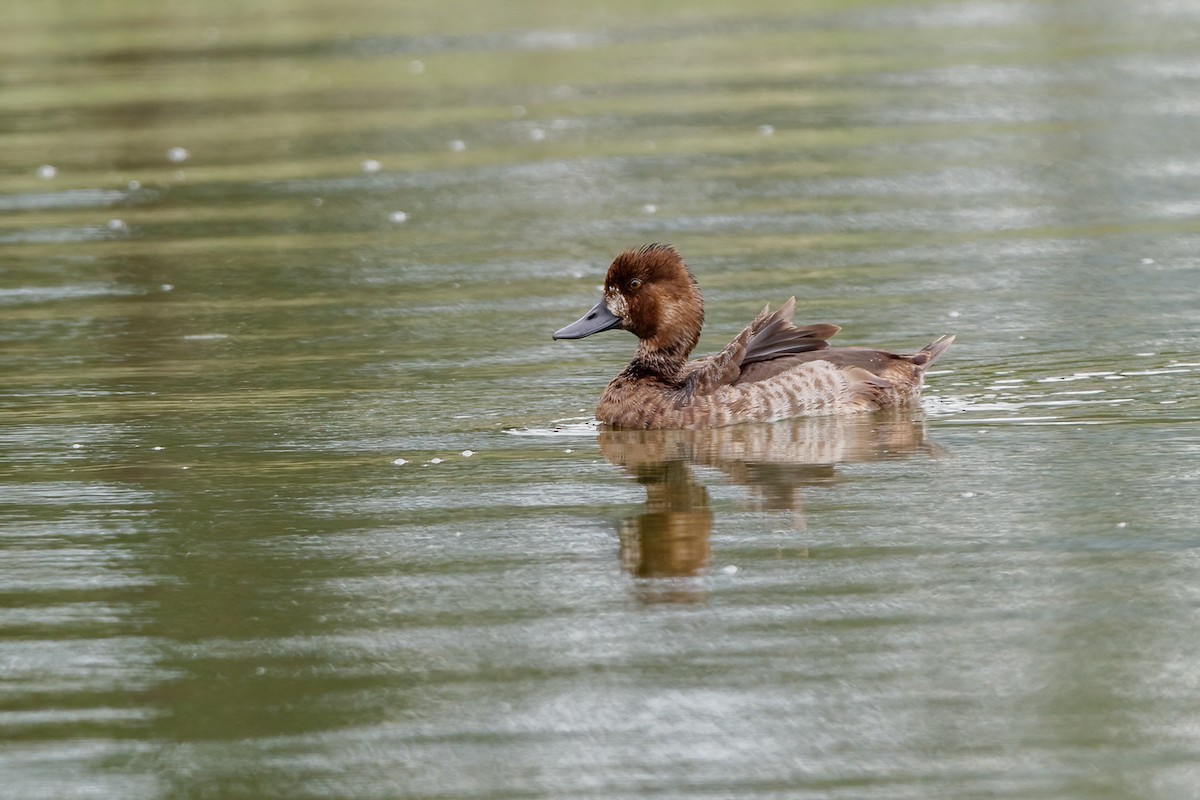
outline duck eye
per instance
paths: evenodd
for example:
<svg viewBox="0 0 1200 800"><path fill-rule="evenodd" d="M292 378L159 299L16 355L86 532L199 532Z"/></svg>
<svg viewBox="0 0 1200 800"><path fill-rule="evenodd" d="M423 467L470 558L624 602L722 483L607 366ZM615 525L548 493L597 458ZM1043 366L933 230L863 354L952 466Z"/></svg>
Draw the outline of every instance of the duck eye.
<svg viewBox="0 0 1200 800"><path fill-rule="evenodd" d="M643 281L636 278L631 280L628 284L628 289L635 290L639 288L643 285Z"/></svg>

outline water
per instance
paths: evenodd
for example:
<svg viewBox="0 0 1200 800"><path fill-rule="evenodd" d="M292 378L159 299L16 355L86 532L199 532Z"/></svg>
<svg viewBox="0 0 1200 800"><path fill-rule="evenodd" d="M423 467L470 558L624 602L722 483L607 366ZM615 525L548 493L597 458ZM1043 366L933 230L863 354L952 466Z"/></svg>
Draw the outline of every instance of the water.
<svg viewBox="0 0 1200 800"><path fill-rule="evenodd" d="M0 796L18 798L312 797L1193 798L1200 780L1195 636L1200 464L1200 192L1200 10L1184 2L918 2L695 4L393 4L313 1L146 8L129 3L20 5L0 32L0 354ZM720 348L760 307L796 293L798 319L842 324L841 341L910 349L955 332L917 411L692 434L596 432L589 411L633 347L623 333L556 343L548 335L591 305L608 260L621 248L656 240L676 243L699 277L709 306L702 351Z"/></svg>

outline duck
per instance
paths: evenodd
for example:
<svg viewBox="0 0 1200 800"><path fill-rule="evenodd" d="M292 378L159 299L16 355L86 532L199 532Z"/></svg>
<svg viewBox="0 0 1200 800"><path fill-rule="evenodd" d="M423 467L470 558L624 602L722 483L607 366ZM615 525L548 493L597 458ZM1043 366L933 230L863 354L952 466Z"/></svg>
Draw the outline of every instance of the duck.
<svg viewBox="0 0 1200 800"><path fill-rule="evenodd" d="M619 253L608 268L600 301L579 319L553 333L554 340L581 339L607 330L627 330L639 341L630 363L609 383L600 398L595 412L598 423L616 429L705 429L743 423L772 422L795 417L865 412L913 404L918 398L926 371L955 340L948 334L909 355L862 347L831 347L828 341L841 329L834 324L794 325L795 296L772 312L769 305L718 353L689 361L704 324L704 305L697 280L673 245L653 243Z"/></svg>

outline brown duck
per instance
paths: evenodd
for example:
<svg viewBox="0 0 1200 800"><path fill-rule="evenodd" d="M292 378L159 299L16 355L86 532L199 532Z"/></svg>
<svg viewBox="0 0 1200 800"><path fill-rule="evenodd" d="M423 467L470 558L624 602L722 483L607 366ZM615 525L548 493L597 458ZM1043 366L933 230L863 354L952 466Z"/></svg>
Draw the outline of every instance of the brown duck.
<svg viewBox="0 0 1200 800"><path fill-rule="evenodd" d="M858 347L830 347L827 340L841 329L827 323L801 327L793 326L794 296L773 313L767 307L719 353L689 362L687 358L699 340L704 315L701 295L695 278L672 246L654 243L619 254L608 269L602 299L579 320L553 333L555 339L579 339L605 330L622 329L637 335L639 342L631 363L604 389L595 414L600 422L617 428L688 429L717 427L744 422L764 422L802 416L862 412L912 403L919 394L925 370L952 344L954 336L943 336L911 356Z"/></svg>

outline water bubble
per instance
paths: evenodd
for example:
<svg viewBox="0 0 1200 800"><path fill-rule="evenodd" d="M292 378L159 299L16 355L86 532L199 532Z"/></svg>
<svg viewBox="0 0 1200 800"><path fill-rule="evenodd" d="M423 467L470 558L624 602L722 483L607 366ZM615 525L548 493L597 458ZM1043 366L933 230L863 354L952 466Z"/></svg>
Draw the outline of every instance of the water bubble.
<svg viewBox="0 0 1200 800"><path fill-rule="evenodd" d="M117 231L128 231L128 226L122 219L111 219L107 223L108 230Z"/></svg>
<svg viewBox="0 0 1200 800"><path fill-rule="evenodd" d="M770 137L775 133L775 129L773 125L767 124L763 124L758 126L758 131L761 136L766 137Z"/></svg>
<svg viewBox="0 0 1200 800"><path fill-rule="evenodd" d="M376 173L380 171L382 165L377 159L368 159L363 161L361 167L363 172L368 173Z"/></svg>
<svg viewBox="0 0 1200 800"><path fill-rule="evenodd" d="M174 288L173 284L165 283L160 286L161 291L166 292L172 292Z"/></svg>
<svg viewBox="0 0 1200 800"><path fill-rule="evenodd" d="M726 575L734 575L739 571L739 567L735 565L732 564L724 566L721 570L721 572Z"/></svg>
<svg viewBox="0 0 1200 800"><path fill-rule="evenodd" d="M443 459L439 458L440 457L436 457L431 459L430 458L429 464L434 464L434 465L443 463Z"/></svg>
<svg viewBox="0 0 1200 800"><path fill-rule="evenodd" d="M140 181L136 180L130 180L127 185L128 191L138 191L141 187Z"/></svg>
<svg viewBox="0 0 1200 800"><path fill-rule="evenodd" d="M419 60L411 60L408 65L408 71L412 74L416 75L423 74L425 70L425 66L423 62Z"/></svg>
<svg viewBox="0 0 1200 800"><path fill-rule="evenodd" d="M958 318L961 316L961 312L954 310L947 313L948 318Z"/></svg>
<svg viewBox="0 0 1200 800"><path fill-rule="evenodd" d="M544 129L540 128L533 128L529 134L532 141L539 142L544 141L547 135Z"/></svg>
<svg viewBox="0 0 1200 800"><path fill-rule="evenodd" d="M155 451L161 451L165 449L163 446L154 446L152 449Z"/></svg>
<svg viewBox="0 0 1200 800"><path fill-rule="evenodd" d="M390 221L397 223L404 223L408 218L408 213L401 211L394 211L389 216Z"/></svg>
<svg viewBox="0 0 1200 800"><path fill-rule="evenodd" d="M657 205L648 203L644 205L642 209L644 213L649 214L655 214L657 211Z"/></svg>
<svg viewBox="0 0 1200 800"><path fill-rule="evenodd" d="M190 156L189 151L185 148L176 146L171 148L167 151L167 156L168 160L174 163L180 163L186 161Z"/></svg>
<svg viewBox="0 0 1200 800"><path fill-rule="evenodd" d="M39 178L46 180L53 179L57 174L57 168L52 165L46 164L47 165L42 165L37 168L36 173Z"/></svg>
<svg viewBox="0 0 1200 800"><path fill-rule="evenodd" d="M464 140L456 139L448 142L449 149L454 152L464 152L467 146Z"/></svg>
<svg viewBox="0 0 1200 800"><path fill-rule="evenodd" d="M71 445L72 450L73 449L77 449L75 450L81 449L85 446L84 445L80 443L75 443Z"/></svg>
<svg viewBox="0 0 1200 800"><path fill-rule="evenodd" d="M397 458L393 460L392 464L398 466L402 466L408 463L407 459L401 458Z"/></svg>
<svg viewBox="0 0 1200 800"><path fill-rule="evenodd" d="M474 455L474 450L466 449L461 452L462 457L470 457Z"/></svg>
<svg viewBox="0 0 1200 800"><path fill-rule="evenodd" d="M1141 258L1141 264L1146 265L1150 265L1155 263L1155 260L1151 258Z"/></svg>

